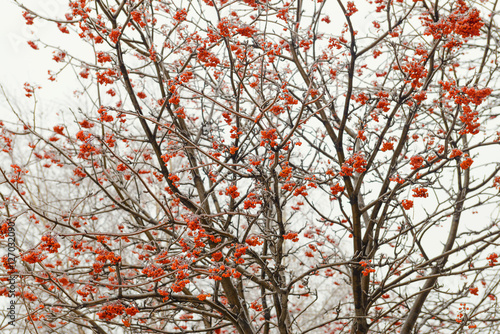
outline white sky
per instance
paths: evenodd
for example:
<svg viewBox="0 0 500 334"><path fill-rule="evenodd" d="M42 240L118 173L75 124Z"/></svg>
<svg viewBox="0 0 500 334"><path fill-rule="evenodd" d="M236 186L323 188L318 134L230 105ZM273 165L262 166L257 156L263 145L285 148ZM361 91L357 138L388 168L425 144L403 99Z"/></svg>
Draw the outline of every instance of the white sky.
<svg viewBox="0 0 500 334"><path fill-rule="evenodd" d="M36 20L34 25L28 26L22 16L22 10L13 2L9 0L0 0L1 9L0 14L0 63L0 83L11 103L26 111L33 110L33 99L25 98L23 86L25 82L41 85L42 89L37 94L37 116L45 115L59 109L64 105L66 106L73 99L71 92L79 86L70 87L72 81L59 79L57 83L48 80L48 70L60 67L52 59L52 50L41 48L35 52L26 42L32 40L37 35L50 42L63 41L68 38L58 31L54 23L48 23L41 20ZM44 0L40 13L51 15L63 12L64 8L54 0ZM0 120L15 120L5 101L4 95L0 93Z"/></svg>

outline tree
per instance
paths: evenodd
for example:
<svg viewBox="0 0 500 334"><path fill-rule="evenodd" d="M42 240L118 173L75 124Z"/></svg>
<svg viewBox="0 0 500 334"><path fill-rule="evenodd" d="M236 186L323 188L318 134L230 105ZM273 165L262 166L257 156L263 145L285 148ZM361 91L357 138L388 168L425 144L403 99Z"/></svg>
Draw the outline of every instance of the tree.
<svg viewBox="0 0 500 334"><path fill-rule="evenodd" d="M27 42L34 50L53 50L54 67L49 72L52 81L73 70L80 85L78 110L67 108L51 119L40 120L10 105L18 120L1 122L1 237L6 241L11 224L16 227L19 258L15 267L3 256L2 296L9 296L8 277L16 277L17 328L31 332L128 333L426 333L495 333L499 317L496 296L500 282L496 268L500 230L494 212L500 186L498 151L500 136L497 115L498 42L497 1L306 1L226 1L70 0L64 17L46 17L34 8L22 6L27 26L46 20L63 33L80 40L78 48L48 45L36 39ZM34 101L39 86L25 83L26 97Z"/></svg>

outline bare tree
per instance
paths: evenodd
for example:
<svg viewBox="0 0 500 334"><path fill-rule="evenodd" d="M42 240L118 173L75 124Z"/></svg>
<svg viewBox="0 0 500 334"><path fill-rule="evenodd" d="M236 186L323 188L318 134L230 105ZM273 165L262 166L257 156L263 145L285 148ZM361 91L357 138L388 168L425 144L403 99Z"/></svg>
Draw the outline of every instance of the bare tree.
<svg viewBox="0 0 500 334"><path fill-rule="evenodd" d="M15 227L19 259L15 267L5 255L1 295L9 296L9 278L16 277L16 326L3 322L1 329L32 333L283 333L497 333L499 317L496 296L500 281L497 272L498 218L494 216L500 185L498 102L498 42L497 1L325 1L223 1L70 0L66 17L47 17L21 3L28 26L45 20L81 42L81 49L54 47L35 39L28 43L35 49L54 50L51 80L72 69L81 85L81 108L62 111L59 118L34 125L32 116L12 106L17 121L4 119L0 125L1 168L1 235L7 244L10 225ZM34 100L38 87L26 83L26 97Z"/></svg>

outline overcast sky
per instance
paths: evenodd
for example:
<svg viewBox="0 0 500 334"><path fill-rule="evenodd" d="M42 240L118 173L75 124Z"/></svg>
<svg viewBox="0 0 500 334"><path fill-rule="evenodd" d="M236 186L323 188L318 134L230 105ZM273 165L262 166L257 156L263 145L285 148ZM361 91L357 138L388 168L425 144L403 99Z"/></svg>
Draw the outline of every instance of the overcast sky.
<svg viewBox="0 0 500 334"><path fill-rule="evenodd" d="M29 109L33 109L33 99L25 98L23 86L25 82L43 86L38 95L37 113L42 114L47 114L47 110L59 109L71 100L71 81L61 79L54 83L48 80L48 70L58 68L52 59L51 50L41 48L35 52L26 42L40 36L45 39L54 40L63 40L68 37L53 33L58 32L54 23L47 23L37 19L34 25L27 26L22 15L22 11L12 0L0 0L1 11L0 16L0 63L0 83L10 101L25 112ZM56 0L43 0L43 8L39 12L60 13L65 9L58 5ZM12 114L5 102L5 98L0 93L0 120L12 120ZM34 1L26 1L30 3Z"/></svg>

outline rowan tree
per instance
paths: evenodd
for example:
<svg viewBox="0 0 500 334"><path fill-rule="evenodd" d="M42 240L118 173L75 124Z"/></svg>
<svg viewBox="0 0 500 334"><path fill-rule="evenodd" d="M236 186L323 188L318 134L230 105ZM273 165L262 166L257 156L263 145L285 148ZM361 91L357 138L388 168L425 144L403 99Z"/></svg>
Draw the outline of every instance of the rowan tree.
<svg viewBox="0 0 500 334"><path fill-rule="evenodd" d="M19 311L15 329L3 322L2 330L36 333L364 333L496 333L498 326L498 246L500 231L495 213L500 187L498 100L498 54L495 49L500 40L497 1L379 0L370 1L318 0L169 1L161 0L79 0L59 3L66 8L64 16L40 14L40 5L19 4L28 27L48 21L62 37L78 41L77 45L52 45L34 35L27 43L37 52L53 51L49 81L40 85L43 90L70 74L82 87L73 95L80 108L66 108L36 123L34 113L11 106L11 116L0 123L1 172L1 238L8 236L8 224L15 223L19 258L14 267L3 257L2 295L8 296L8 277L17 276L16 302ZM39 85L25 83L26 100L35 105ZM5 95L9 102L18 97Z"/></svg>

